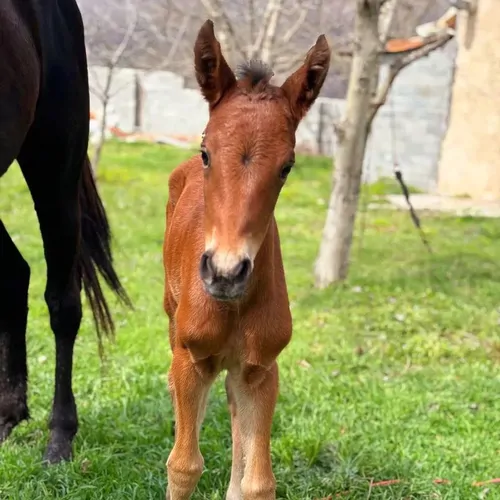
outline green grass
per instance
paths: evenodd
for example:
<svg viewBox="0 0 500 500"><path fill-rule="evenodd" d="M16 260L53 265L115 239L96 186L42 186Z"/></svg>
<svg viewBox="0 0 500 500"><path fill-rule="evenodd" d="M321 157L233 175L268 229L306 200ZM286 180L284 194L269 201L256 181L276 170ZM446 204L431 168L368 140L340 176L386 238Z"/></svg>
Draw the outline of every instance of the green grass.
<svg viewBox="0 0 500 500"><path fill-rule="evenodd" d="M280 499L314 499L349 491L342 499L463 499L488 498L500 498L500 484L476 488L472 483L500 476L500 227L497 220L424 216L423 223L436 253L427 256L406 212L369 211L358 219L350 278L344 285L319 292L313 288L312 270L322 228L331 179L330 160L301 158L283 191L277 209L294 322L294 339L280 358L281 391L273 426L272 452ZM162 271L161 255L168 174L188 153L163 146L111 144L106 146L98 181L113 226L116 267L137 308L133 313L113 304L118 329L116 343L105 342L108 359L103 375L100 368L95 337L87 306L76 347L74 382L81 427L75 442L74 462L46 469L40 463L47 436L46 425L53 389L54 347L43 297L45 267L38 227L31 199L16 165L1 179L0 214L32 269L28 336L31 421L20 426L0 451L0 500L72 499L164 499L165 481L164 465L172 445L172 411L164 380L170 363L166 316L162 310ZM201 447L207 465L194 499L223 499L230 472L230 427L221 380L214 387L202 434ZM399 484L371 488L369 482L400 478ZM435 478L446 478L451 484L433 484Z"/></svg>

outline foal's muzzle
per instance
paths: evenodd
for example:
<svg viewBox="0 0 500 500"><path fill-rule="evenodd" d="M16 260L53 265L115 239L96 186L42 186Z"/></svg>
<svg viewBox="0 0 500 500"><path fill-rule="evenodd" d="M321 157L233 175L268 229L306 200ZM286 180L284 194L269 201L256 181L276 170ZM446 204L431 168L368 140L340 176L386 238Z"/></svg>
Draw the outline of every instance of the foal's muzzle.
<svg viewBox="0 0 500 500"><path fill-rule="evenodd" d="M252 269L252 263L249 258L243 257L232 269L221 269L217 267L214 261L212 252L208 251L203 253L200 262L200 275L205 287L206 291L217 300L235 300L239 298L244 294Z"/></svg>

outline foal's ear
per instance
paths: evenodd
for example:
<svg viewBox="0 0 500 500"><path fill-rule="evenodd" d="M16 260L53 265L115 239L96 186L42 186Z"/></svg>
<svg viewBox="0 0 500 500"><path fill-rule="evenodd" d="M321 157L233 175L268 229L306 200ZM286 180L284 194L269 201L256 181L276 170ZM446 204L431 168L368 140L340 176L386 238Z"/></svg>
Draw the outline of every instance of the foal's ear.
<svg viewBox="0 0 500 500"><path fill-rule="evenodd" d="M220 44L216 38L214 32L214 25L211 20L207 20L200 29L194 47L194 54L196 78L202 93L208 102L211 110L220 101L224 94L236 84L236 79L233 72L222 55Z"/></svg>
<svg viewBox="0 0 500 500"><path fill-rule="evenodd" d="M297 123L304 117L309 109L316 99L323 85L329 69L331 53L328 43L324 35L320 35L317 40L315 45L309 50L305 58L303 65L287 78L281 87L290 102L290 106Z"/></svg>

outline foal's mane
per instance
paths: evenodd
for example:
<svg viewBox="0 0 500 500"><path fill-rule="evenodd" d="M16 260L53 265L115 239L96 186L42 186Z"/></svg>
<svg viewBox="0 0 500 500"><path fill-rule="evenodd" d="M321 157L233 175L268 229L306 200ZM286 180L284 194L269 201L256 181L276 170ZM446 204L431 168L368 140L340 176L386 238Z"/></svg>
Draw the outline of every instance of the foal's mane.
<svg viewBox="0 0 500 500"><path fill-rule="evenodd" d="M238 80L246 80L253 86L254 86L262 82L268 83L274 75L272 68L264 62L260 60L252 59L239 64L236 71L236 76Z"/></svg>
<svg viewBox="0 0 500 500"><path fill-rule="evenodd" d="M269 83L274 74L272 68L262 60L252 59L238 65L235 73L236 75L240 92L246 95L257 95L261 98L266 99L273 99L280 95L279 88Z"/></svg>

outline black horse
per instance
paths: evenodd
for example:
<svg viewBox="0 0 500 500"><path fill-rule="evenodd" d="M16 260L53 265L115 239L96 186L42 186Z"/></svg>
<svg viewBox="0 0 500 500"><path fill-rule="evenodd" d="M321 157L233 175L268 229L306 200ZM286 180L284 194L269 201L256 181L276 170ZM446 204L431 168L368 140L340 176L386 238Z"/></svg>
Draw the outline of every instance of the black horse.
<svg viewBox="0 0 500 500"><path fill-rule="evenodd" d="M17 159L32 196L41 231L47 268L45 296L56 345L55 393L49 426L51 433L44 459L52 464L72 457L72 442L78 427L77 412L72 387L73 348L82 317L81 290L82 284L92 309L98 335L113 332L113 321L98 278L99 272L124 304L131 304L113 267L110 244L111 236L106 213L96 188L87 154L89 129L89 93L83 22L75 0L0 0L0 177L4 174L12 163ZM0 219L0 442L6 439L14 427L29 416L26 391L27 386L26 334L30 269Z"/></svg>

